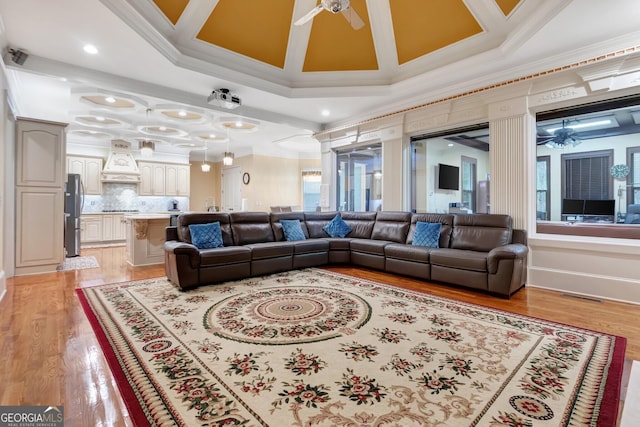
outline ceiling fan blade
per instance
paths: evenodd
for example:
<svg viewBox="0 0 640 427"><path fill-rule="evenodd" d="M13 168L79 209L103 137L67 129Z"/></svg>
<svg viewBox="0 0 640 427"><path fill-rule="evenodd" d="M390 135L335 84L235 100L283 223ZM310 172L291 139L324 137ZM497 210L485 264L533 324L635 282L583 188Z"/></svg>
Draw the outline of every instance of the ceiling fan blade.
<svg viewBox="0 0 640 427"><path fill-rule="evenodd" d="M295 22L294 25L299 26L303 25L312 19L319 13L324 9L321 3L319 5L306 14Z"/></svg>
<svg viewBox="0 0 640 427"><path fill-rule="evenodd" d="M341 13L350 24L354 30L358 30L362 28L365 24L361 17L357 13L351 6L347 9L342 11Z"/></svg>

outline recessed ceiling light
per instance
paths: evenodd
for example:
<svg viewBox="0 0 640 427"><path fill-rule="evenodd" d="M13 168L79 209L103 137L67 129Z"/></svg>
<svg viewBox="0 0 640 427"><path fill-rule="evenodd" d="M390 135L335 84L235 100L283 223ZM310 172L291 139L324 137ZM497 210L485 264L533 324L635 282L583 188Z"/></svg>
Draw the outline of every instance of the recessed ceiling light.
<svg viewBox="0 0 640 427"><path fill-rule="evenodd" d="M105 98L105 101L109 103L115 103L116 101L117 100L113 97L109 96Z"/></svg>
<svg viewBox="0 0 640 427"><path fill-rule="evenodd" d="M242 121L239 120L235 122L235 126L238 128L242 127L243 125Z"/></svg>
<svg viewBox="0 0 640 427"><path fill-rule="evenodd" d="M321 111L322 116L327 117L330 115L330 111L326 109L325 109Z"/></svg>
<svg viewBox="0 0 640 427"><path fill-rule="evenodd" d="M188 114L183 110L182 110L178 112L178 115L182 117L186 116Z"/></svg>
<svg viewBox="0 0 640 427"><path fill-rule="evenodd" d="M448 147L452 147L455 145L452 143L447 144Z"/></svg>
<svg viewBox="0 0 640 427"><path fill-rule="evenodd" d="M84 46L83 49L86 53L93 54L97 54L98 52L98 50L94 45L88 44Z"/></svg>
<svg viewBox="0 0 640 427"><path fill-rule="evenodd" d="M165 131L168 129L164 126L160 126L159 129L161 131Z"/></svg>
<svg viewBox="0 0 640 427"><path fill-rule="evenodd" d="M101 121L101 122L105 120L105 118L101 116L97 116L96 119L97 121Z"/></svg>

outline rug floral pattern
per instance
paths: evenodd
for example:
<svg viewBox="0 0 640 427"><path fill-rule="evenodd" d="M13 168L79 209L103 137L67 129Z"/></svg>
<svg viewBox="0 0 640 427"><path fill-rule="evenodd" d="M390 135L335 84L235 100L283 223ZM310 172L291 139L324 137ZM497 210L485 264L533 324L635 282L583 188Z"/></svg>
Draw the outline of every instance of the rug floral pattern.
<svg viewBox="0 0 640 427"><path fill-rule="evenodd" d="M83 292L140 400L148 418L156 425L257 426L520 426L595 425L616 337L422 294L322 270L310 269L200 288L182 293L163 278L87 288Z"/></svg>

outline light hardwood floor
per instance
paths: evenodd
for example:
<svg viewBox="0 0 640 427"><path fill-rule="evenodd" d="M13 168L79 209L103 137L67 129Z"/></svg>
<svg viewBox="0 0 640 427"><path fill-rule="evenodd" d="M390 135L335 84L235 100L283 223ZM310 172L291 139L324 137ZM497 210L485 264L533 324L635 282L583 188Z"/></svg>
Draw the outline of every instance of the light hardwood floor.
<svg viewBox="0 0 640 427"><path fill-rule="evenodd" d="M0 303L0 405L64 405L66 427L105 426L129 426L131 422L98 343L75 293L75 288L154 277L164 276L163 265L132 268L125 263L124 246L104 248L82 249L82 256L96 256L101 268L16 277L8 280L8 292ZM601 331L628 338L626 359L640 361L640 306L608 301L595 301L567 296L557 292L527 287L508 300L449 286L426 283L421 281L373 271L349 267L331 267L327 269L424 292L492 307L508 311Z"/></svg>

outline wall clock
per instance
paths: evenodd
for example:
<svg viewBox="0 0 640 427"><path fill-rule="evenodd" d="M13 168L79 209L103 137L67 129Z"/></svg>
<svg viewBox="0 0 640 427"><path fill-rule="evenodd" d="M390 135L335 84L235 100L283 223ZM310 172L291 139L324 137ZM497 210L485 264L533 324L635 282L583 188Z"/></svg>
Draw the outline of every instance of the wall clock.
<svg viewBox="0 0 640 427"><path fill-rule="evenodd" d="M610 169L610 174L613 178L618 179L624 179L629 174L630 170L628 166L624 164L619 164L612 166Z"/></svg>
<svg viewBox="0 0 640 427"><path fill-rule="evenodd" d="M249 173L245 172L242 177L242 182L246 185L248 185L250 181L250 177Z"/></svg>

